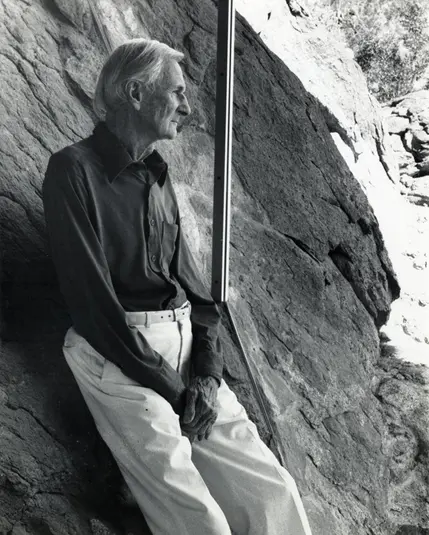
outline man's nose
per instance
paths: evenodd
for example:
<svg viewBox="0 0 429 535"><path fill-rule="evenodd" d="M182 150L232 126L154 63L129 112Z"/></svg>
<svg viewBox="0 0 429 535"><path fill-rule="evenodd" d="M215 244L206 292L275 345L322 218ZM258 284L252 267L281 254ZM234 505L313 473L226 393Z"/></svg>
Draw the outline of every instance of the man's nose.
<svg viewBox="0 0 429 535"><path fill-rule="evenodd" d="M191 111L191 109L190 107L186 96L185 95L183 101L180 105L178 110L181 115L186 116L190 115Z"/></svg>

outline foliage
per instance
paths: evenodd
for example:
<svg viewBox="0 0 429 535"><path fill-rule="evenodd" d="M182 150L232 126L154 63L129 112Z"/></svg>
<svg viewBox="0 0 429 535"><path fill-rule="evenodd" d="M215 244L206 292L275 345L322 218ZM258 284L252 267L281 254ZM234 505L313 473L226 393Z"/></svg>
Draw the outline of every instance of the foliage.
<svg viewBox="0 0 429 535"><path fill-rule="evenodd" d="M313 12L322 23L328 26L334 24L341 28L348 44L355 54L355 58L366 75L370 91L382 102L411 91L415 83L422 75L429 64L429 2L425 0L314 0Z"/></svg>

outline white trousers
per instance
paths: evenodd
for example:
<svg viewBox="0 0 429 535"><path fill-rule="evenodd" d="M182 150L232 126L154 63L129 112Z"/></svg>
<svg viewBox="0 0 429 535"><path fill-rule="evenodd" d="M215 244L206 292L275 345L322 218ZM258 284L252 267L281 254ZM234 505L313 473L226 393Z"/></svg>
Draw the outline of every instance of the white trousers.
<svg viewBox="0 0 429 535"><path fill-rule="evenodd" d="M104 358L71 327L65 337L63 351L101 436L110 449L134 497L154 535L250 535L311 535L309 524L294 480L259 437L256 427L248 418L245 410L223 380L218 392L219 414L209 439L192 443L181 432L179 419L168 402L153 390L145 387L125 376L117 366ZM187 384L192 340L191 321L187 318L174 322L152 324L148 327L136 325L152 347L180 372Z"/></svg>

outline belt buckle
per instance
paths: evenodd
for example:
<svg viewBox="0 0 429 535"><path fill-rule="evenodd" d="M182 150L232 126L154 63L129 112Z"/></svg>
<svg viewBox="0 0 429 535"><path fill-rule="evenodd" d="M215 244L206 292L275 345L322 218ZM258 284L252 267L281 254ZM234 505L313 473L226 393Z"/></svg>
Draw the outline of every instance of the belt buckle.
<svg viewBox="0 0 429 535"><path fill-rule="evenodd" d="M186 301L182 306L178 308L172 309L173 317L173 321L177 321L178 319L183 318L186 316L186 312L190 309L190 302Z"/></svg>
<svg viewBox="0 0 429 535"><path fill-rule="evenodd" d="M183 304L181 307L173 309L172 311L173 313L173 320L176 321L182 317L183 313L182 308L183 310Z"/></svg>

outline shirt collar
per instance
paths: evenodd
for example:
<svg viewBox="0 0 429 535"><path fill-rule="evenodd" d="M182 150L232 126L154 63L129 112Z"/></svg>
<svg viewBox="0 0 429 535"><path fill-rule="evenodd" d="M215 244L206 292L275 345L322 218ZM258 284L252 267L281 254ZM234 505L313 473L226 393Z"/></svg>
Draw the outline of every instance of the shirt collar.
<svg viewBox="0 0 429 535"><path fill-rule="evenodd" d="M108 128L105 122L101 121L94 128L93 134L95 149L100 155L106 170L109 181L112 182L124 169L133 164L136 165L146 166L151 171L159 185L163 186L167 174L168 166L159 153L155 150L143 160L133 160L127 149L121 142Z"/></svg>

